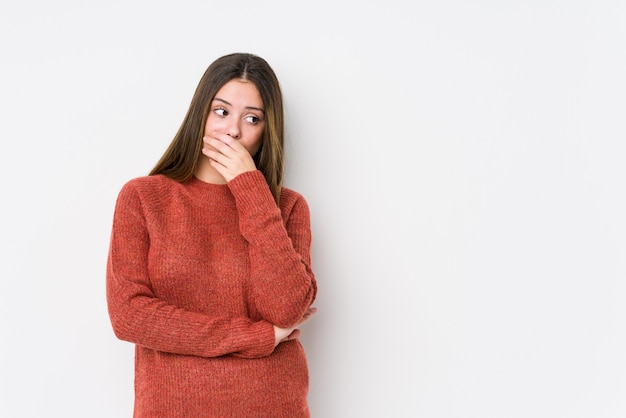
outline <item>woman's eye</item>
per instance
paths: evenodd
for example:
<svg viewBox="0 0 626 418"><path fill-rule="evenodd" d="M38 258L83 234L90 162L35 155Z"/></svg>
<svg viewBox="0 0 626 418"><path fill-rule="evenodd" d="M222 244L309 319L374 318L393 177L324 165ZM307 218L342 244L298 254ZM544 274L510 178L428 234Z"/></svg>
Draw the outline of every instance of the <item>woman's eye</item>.
<svg viewBox="0 0 626 418"><path fill-rule="evenodd" d="M223 108L216 108L213 112L220 116L225 116L227 115L227 111Z"/></svg>
<svg viewBox="0 0 626 418"><path fill-rule="evenodd" d="M260 120L260 118L252 115L246 117L246 120L251 123L254 124L258 123Z"/></svg>

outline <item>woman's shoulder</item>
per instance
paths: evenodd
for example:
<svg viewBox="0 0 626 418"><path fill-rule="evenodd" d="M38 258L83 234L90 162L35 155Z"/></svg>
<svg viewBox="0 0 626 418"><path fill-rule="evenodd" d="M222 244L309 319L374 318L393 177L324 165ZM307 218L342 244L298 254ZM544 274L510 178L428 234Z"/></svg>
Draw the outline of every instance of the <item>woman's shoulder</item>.
<svg viewBox="0 0 626 418"><path fill-rule="evenodd" d="M288 187L283 186L281 189L281 197L280 195L281 200L294 201L301 200L305 200L304 196L299 192L295 190Z"/></svg>
<svg viewBox="0 0 626 418"><path fill-rule="evenodd" d="M169 193L177 183L177 182L164 175L159 174L157 175L139 176L129 180L121 187L120 196L126 196L133 195L138 197L142 200L162 197L169 194Z"/></svg>
<svg viewBox="0 0 626 418"><path fill-rule="evenodd" d="M123 189L131 188L137 190L144 190L157 189L168 188L175 184L176 182L166 176L161 174L155 175L149 175L136 177L129 180L123 185Z"/></svg>
<svg viewBox="0 0 626 418"><path fill-rule="evenodd" d="M159 174L157 175L152 175L136 177L129 180L122 186L118 196L118 204L123 206L136 207L141 207L141 211L154 213L161 211L175 200L178 194L177 190L181 187L179 183L172 179L164 175Z"/></svg>
<svg viewBox="0 0 626 418"><path fill-rule="evenodd" d="M282 211L290 212L296 207L304 209L308 212L308 204L305 198L301 193L296 191L293 189L284 186L281 188L280 205Z"/></svg>

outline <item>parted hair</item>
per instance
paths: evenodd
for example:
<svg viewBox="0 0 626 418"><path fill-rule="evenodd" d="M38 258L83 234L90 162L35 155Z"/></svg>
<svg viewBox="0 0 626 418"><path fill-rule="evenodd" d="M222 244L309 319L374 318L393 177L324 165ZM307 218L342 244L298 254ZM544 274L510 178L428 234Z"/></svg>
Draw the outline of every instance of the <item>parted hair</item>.
<svg viewBox="0 0 626 418"><path fill-rule="evenodd" d="M166 151L151 171L150 175L162 174L178 182L184 182L192 178L197 168L203 144L203 136L210 105L218 91L228 82L234 79L244 79L255 84L259 92L265 108L265 125L260 149L253 157L256 166L263 174L278 205L282 185L284 166L284 116L282 94L278 79L269 64L261 57L247 53L234 53L218 58L208 67L198 84L183 122Z"/></svg>

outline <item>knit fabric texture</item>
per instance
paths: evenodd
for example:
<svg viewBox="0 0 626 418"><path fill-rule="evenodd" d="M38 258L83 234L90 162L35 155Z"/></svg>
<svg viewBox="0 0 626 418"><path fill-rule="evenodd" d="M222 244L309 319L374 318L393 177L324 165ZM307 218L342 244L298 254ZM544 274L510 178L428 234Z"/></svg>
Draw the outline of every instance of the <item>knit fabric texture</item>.
<svg viewBox="0 0 626 418"><path fill-rule="evenodd" d="M307 395L309 378L305 354L299 340L286 341L274 348L274 325L287 328L297 323L316 298L317 286L310 259L311 237L309 208L304 198L293 190L283 187L278 207L261 172L257 170L241 174L226 184L209 184L194 178L181 184L162 175L135 178L125 184L118 195L114 215L106 278L107 300L113 331L118 338L135 344L135 394L134 417L192 418L197 417L308 417Z"/></svg>

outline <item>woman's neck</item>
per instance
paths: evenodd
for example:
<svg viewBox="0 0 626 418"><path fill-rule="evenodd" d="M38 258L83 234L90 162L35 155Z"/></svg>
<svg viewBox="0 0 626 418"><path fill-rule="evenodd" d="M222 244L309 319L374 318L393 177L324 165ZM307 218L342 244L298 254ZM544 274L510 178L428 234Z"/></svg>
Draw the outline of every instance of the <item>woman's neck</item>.
<svg viewBox="0 0 626 418"><path fill-rule="evenodd" d="M198 166L194 174L196 178L206 183L217 184L226 184L227 182L219 172L212 167L207 156L202 155L198 162Z"/></svg>

